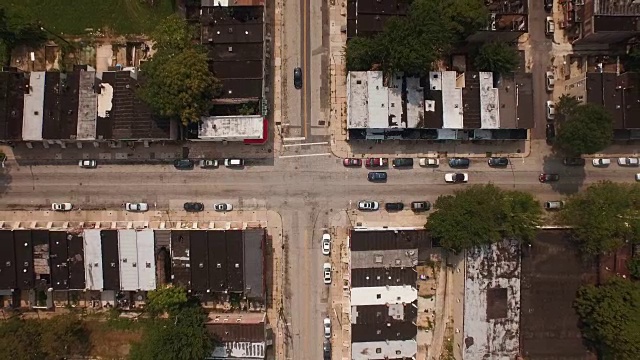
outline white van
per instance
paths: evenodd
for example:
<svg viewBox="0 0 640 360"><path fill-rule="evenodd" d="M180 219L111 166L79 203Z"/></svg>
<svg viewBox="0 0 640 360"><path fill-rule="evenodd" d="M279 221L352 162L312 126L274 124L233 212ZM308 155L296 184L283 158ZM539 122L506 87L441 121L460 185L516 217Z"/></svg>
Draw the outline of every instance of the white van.
<svg viewBox="0 0 640 360"><path fill-rule="evenodd" d="M240 167L244 166L244 161L243 159L239 159L235 158L237 159L225 159L224 163L226 167Z"/></svg>

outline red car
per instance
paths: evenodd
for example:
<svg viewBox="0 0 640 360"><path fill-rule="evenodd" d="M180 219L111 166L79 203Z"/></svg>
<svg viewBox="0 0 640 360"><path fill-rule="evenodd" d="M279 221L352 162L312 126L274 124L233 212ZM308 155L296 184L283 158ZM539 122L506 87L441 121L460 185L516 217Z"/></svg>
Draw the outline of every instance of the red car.
<svg viewBox="0 0 640 360"><path fill-rule="evenodd" d="M346 167L359 167L363 164L362 163L361 159L351 158L346 158L344 159L343 160L343 165Z"/></svg>
<svg viewBox="0 0 640 360"><path fill-rule="evenodd" d="M365 166L368 167L383 167L388 166L388 158L369 158L365 160Z"/></svg>
<svg viewBox="0 0 640 360"><path fill-rule="evenodd" d="M541 183L554 182L559 180L559 175L557 174L543 174L545 173L541 174L540 173L539 180Z"/></svg>

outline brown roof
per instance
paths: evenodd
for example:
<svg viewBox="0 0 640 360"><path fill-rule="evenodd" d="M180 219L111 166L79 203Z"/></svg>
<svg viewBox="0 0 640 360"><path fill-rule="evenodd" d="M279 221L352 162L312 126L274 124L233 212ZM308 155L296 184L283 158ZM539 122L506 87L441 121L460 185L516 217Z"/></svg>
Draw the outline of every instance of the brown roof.
<svg viewBox="0 0 640 360"><path fill-rule="evenodd" d="M265 328L265 314L261 313L231 314L222 314L210 313L209 320L206 324L206 328L215 340L222 342L264 342L266 337Z"/></svg>

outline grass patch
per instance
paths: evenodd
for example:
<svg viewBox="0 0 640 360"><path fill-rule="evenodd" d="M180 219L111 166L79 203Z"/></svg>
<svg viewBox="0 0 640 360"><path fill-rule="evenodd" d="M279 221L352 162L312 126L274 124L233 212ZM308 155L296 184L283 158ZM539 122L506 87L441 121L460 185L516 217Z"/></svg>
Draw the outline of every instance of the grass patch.
<svg viewBox="0 0 640 360"><path fill-rule="evenodd" d="M139 34L148 33L157 23L161 19L171 15L174 11L173 0L154 0L155 6L150 6L151 0L83 0L79 1L59 0L3 0L3 6L11 15L15 14L30 21L39 21L48 29L55 33L69 35L82 35L86 33L85 29L90 28L97 30L107 30L118 35Z"/></svg>

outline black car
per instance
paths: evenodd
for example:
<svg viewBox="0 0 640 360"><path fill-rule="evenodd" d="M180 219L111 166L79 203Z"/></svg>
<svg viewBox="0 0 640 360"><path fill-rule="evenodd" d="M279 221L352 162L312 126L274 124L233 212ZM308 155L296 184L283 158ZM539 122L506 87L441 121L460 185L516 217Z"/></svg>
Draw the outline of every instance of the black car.
<svg viewBox="0 0 640 360"><path fill-rule="evenodd" d="M563 160L563 164L567 166L584 166L585 164L585 159L581 158L564 158Z"/></svg>
<svg viewBox="0 0 640 360"><path fill-rule="evenodd" d="M186 202L188 203L184 203L184 210L188 212L199 212L204 210L204 204L199 202Z"/></svg>
<svg viewBox="0 0 640 360"><path fill-rule="evenodd" d="M368 180L371 181L386 181L387 179L387 173L385 172L369 172L368 175Z"/></svg>
<svg viewBox="0 0 640 360"><path fill-rule="evenodd" d="M385 203L385 209L388 211L399 211L403 210L404 206L404 204L400 202L393 202L391 203Z"/></svg>
<svg viewBox="0 0 640 360"><path fill-rule="evenodd" d="M393 167L412 167L413 165L413 159L411 158L395 158L397 159L393 159L392 164Z"/></svg>
<svg viewBox="0 0 640 360"><path fill-rule="evenodd" d="M552 11L553 5L553 0L545 0L544 3L544 5L545 11L550 12Z"/></svg>
<svg viewBox="0 0 640 360"><path fill-rule="evenodd" d="M331 358L331 344L329 340L327 339L326 338L323 344L323 354L324 360L330 360Z"/></svg>
<svg viewBox="0 0 640 360"><path fill-rule="evenodd" d="M415 201L411 203L411 210L415 212L428 211L431 207L431 203L428 201Z"/></svg>
<svg viewBox="0 0 640 360"><path fill-rule="evenodd" d="M457 158L450 158L448 162L449 162L449 166L453 168L465 168L469 166L470 162L469 158L459 157L455 157Z"/></svg>
<svg viewBox="0 0 640 360"><path fill-rule="evenodd" d="M546 138L547 144L553 144L553 143L555 139L555 128L554 124L550 123L549 122L546 126Z"/></svg>
<svg viewBox="0 0 640 360"><path fill-rule="evenodd" d="M192 160L188 159L176 159L174 162L174 166L176 169L183 170L190 170L194 168L194 163Z"/></svg>
<svg viewBox="0 0 640 360"><path fill-rule="evenodd" d="M488 159L488 165L492 167L505 167L509 165L509 161L508 158L504 157L492 157Z"/></svg>
<svg viewBox="0 0 640 360"><path fill-rule="evenodd" d="M294 87L297 89L301 89L302 87L302 72L300 67L298 67L294 69Z"/></svg>

